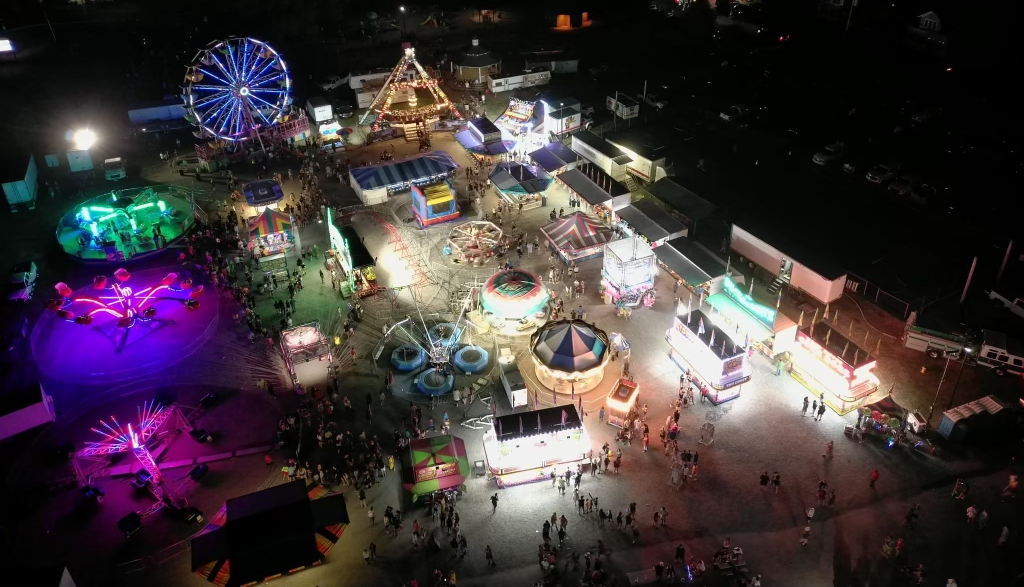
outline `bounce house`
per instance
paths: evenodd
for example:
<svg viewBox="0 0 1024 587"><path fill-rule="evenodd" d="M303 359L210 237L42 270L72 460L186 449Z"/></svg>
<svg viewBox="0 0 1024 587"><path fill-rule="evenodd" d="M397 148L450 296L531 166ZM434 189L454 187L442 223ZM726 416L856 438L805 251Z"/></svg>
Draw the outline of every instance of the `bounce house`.
<svg viewBox="0 0 1024 587"><path fill-rule="evenodd" d="M412 211L421 226L428 226L460 218L460 212L455 197L454 191L446 180L445 182L424 186L412 186Z"/></svg>

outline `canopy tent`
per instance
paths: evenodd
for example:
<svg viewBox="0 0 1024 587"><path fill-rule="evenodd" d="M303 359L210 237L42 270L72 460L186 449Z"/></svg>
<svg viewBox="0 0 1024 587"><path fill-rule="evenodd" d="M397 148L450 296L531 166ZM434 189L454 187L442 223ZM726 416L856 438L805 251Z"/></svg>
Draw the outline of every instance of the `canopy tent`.
<svg viewBox="0 0 1024 587"><path fill-rule="evenodd" d="M283 199L284 194L280 183L272 179L250 182L244 185L242 190L247 202L250 206L266 206Z"/></svg>
<svg viewBox="0 0 1024 587"><path fill-rule="evenodd" d="M691 261L674 247L670 242L654 249L655 254L659 262L663 264L673 273L695 289L712 280L711 276Z"/></svg>
<svg viewBox="0 0 1024 587"><path fill-rule="evenodd" d="M444 151L435 151L430 153L415 156L400 162L391 162L375 165L353 168L350 173L350 182L357 195L366 204L376 204L386 201L388 192L407 189L413 184L429 183L448 176L458 168L458 164Z"/></svg>
<svg viewBox="0 0 1024 587"><path fill-rule="evenodd" d="M402 470L403 486L413 494L414 500L420 496L440 491L456 488L463 484L470 474L470 465L464 440L454 436L447 435L414 440L410 442L408 456Z"/></svg>
<svg viewBox="0 0 1024 587"><path fill-rule="evenodd" d="M578 261L598 256L602 253L602 245L614 239L614 232L599 221L589 217L580 211L557 219L542 227L541 231L566 262L573 260Z"/></svg>
<svg viewBox="0 0 1024 587"><path fill-rule="evenodd" d="M538 165L546 171L550 173L557 173L575 164L577 160L577 156L570 148L559 142L555 142L546 145L536 150L529 153L529 157Z"/></svg>
<svg viewBox="0 0 1024 587"><path fill-rule="evenodd" d="M603 333L592 326L580 321L560 321L551 324L537 333L533 346L533 355L550 368L569 373L584 371L599 366L607 353L607 340Z"/></svg>
<svg viewBox="0 0 1024 587"><path fill-rule="evenodd" d="M872 413L876 412L883 414L902 420L905 418L909 411L904 408L894 401L891 395L886 395L885 397L871 404L865 405L864 409L870 410Z"/></svg>
<svg viewBox="0 0 1024 587"><path fill-rule="evenodd" d="M489 177L499 191L515 195L522 195L538 193L542 192L549 188L553 180L549 174L540 167L513 162L504 162L497 165Z"/></svg>
<svg viewBox="0 0 1024 587"><path fill-rule="evenodd" d="M564 183L570 190L593 206L606 205L612 200L612 196L590 179L578 169L572 169L558 175L558 179Z"/></svg>
<svg viewBox="0 0 1024 587"><path fill-rule="evenodd" d="M254 238L265 237L277 233L290 232L292 227L291 217L287 214L276 210L266 209L260 215L249 220L248 226L250 235Z"/></svg>

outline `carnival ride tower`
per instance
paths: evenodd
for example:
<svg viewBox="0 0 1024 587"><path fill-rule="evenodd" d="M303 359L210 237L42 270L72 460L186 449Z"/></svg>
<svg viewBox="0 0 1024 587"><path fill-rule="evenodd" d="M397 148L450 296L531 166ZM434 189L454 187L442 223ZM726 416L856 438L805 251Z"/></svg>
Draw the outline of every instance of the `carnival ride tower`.
<svg viewBox="0 0 1024 587"><path fill-rule="evenodd" d="M447 109L455 118L462 119L460 114L440 87L438 80L432 78L416 59L415 52L410 43L403 43L403 57L392 71L364 114L359 121L359 125L367 125L372 121L372 130L377 131L387 116L392 113L391 108L395 90L408 88L428 90L433 98L433 103L417 107L414 100L410 100L411 109L404 113L411 116L419 115L425 118L442 114ZM415 75L413 81L403 81L410 66L414 67Z"/></svg>

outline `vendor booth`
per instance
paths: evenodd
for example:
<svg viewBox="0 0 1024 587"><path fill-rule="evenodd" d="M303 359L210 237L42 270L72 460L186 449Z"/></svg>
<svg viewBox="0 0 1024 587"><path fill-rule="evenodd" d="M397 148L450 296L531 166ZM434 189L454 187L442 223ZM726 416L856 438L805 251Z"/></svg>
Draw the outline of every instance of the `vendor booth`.
<svg viewBox="0 0 1024 587"><path fill-rule="evenodd" d="M504 129L514 136L528 132L534 127L534 113L536 102L510 97L508 106L504 113L498 117L494 123L497 127Z"/></svg>
<svg viewBox="0 0 1024 587"><path fill-rule="evenodd" d="M247 183L241 188L247 203L251 206L258 209L265 207L276 208L279 201L285 197L281 186L278 181L271 179L267 179Z"/></svg>
<svg viewBox="0 0 1024 587"><path fill-rule="evenodd" d="M878 387L879 379L873 372L877 364L877 359L827 323L816 323L802 329L796 334L796 342L790 349L792 364L791 374L816 396L824 395L824 402L841 415L861 406Z"/></svg>
<svg viewBox="0 0 1024 587"><path fill-rule="evenodd" d="M319 362L326 361L329 365L333 360L331 353L329 340L320 327L319 322L315 321L281 331L281 348L285 363L294 385L298 385L304 380L315 379L320 376L327 378L327 366L321 366Z"/></svg>
<svg viewBox="0 0 1024 587"><path fill-rule="evenodd" d="M470 465L464 440L450 435L443 435L409 441L409 450L404 460L402 471L403 487L411 493L414 502L423 496L450 490L458 490L470 475Z"/></svg>
<svg viewBox="0 0 1024 587"><path fill-rule="evenodd" d="M455 198L455 190L447 180L433 185L415 186L411 187L412 197L411 209L418 223L423 227L458 219L461 214Z"/></svg>
<svg viewBox="0 0 1024 587"><path fill-rule="evenodd" d="M637 404L639 396L639 384L632 380L623 377L614 385L606 398L606 415L608 424L621 428L625 421L635 418L637 414Z"/></svg>
<svg viewBox="0 0 1024 587"><path fill-rule="evenodd" d="M546 145L529 153L530 159L537 165L553 176L556 176L564 172L575 168L577 160L577 154L560 142L555 142Z"/></svg>
<svg viewBox="0 0 1024 587"><path fill-rule="evenodd" d="M340 293L346 298L353 294L363 297L376 293L378 286L374 269L376 261L366 248L353 225L336 226L333 213L328 206L327 213L327 224L331 249L326 255L326 266L336 280L341 284Z"/></svg>
<svg viewBox="0 0 1024 587"><path fill-rule="evenodd" d="M493 475L499 488L526 483L550 480L550 473L564 474L566 468L575 469L577 464L585 462L592 451L591 443L576 406L570 404L493 418L493 428L486 433L483 441L485 458L489 472Z"/></svg>
<svg viewBox="0 0 1024 587"><path fill-rule="evenodd" d="M292 232L292 221L290 215L273 209L266 209L261 213L247 222L250 236L249 249L255 256L264 257L285 253L294 246L294 236Z"/></svg>
<svg viewBox="0 0 1024 587"><path fill-rule="evenodd" d="M523 211L541 207L543 203L543 193L553 184L553 179L540 167L513 162L499 163L491 173L489 177L501 197L514 206L522 206Z"/></svg>
<svg viewBox="0 0 1024 587"><path fill-rule="evenodd" d="M604 289L605 303L612 303L621 308L636 308L643 302L647 307L654 304L654 278L657 273L656 257L650 246L637 236L612 242L605 246L601 285Z"/></svg>
<svg viewBox="0 0 1024 587"><path fill-rule="evenodd" d="M600 256L604 250L604 245L614 239L614 232L599 221L588 216L581 212L577 212L560 218L540 228L552 248L565 263L579 262Z"/></svg>
<svg viewBox="0 0 1024 587"><path fill-rule="evenodd" d="M513 269L498 272L491 277L480 291L480 303L487 320L495 330L508 334L524 334L531 331L547 317L546 307L551 295L548 289L537 275L523 270Z"/></svg>
<svg viewBox="0 0 1024 587"><path fill-rule="evenodd" d="M358 197L365 205L373 205L385 202L390 195L410 189L414 185L427 185L451 178L458 166L448 154L442 151L433 152L414 156L402 161L395 161L374 165L352 168L350 172L350 184Z"/></svg>
<svg viewBox="0 0 1024 587"><path fill-rule="evenodd" d="M495 255L502 240L503 231L493 223L485 221L468 221L453 227L449 234L444 253L451 255L452 262L480 265L491 259Z"/></svg>
<svg viewBox="0 0 1024 587"><path fill-rule="evenodd" d="M669 355L681 369L688 372L711 402L716 405L739 397L742 385L750 380L752 373L746 349L735 341L728 333L715 326L709 316L699 310L693 310L675 317L673 327L666 332L666 339L669 345Z"/></svg>
<svg viewBox="0 0 1024 587"><path fill-rule="evenodd" d="M619 228L627 235L641 238L653 247L659 246L676 236L684 236L686 232L682 225L670 217L664 210L660 210L659 216L678 227L675 233L671 233L660 223L636 206L632 204L615 211L616 222L615 226Z"/></svg>
<svg viewBox="0 0 1024 587"><path fill-rule="evenodd" d="M565 394L584 393L598 386L602 381L611 356L607 334L593 325L579 320L559 320L547 323L531 337L530 347L538 381L549 389Z"/></svg>
<svg viewBox="0 0 1024 587"><path fill-rule="evenodd" d="M602 174L598 181L603 180L605 185L601 185L589 177L582 171L587 164L577 164L576 168L560 173L557 177L558 183L567 189L580 199L585 209L602 218L611 221L612 212L628 206L631 201L631 194L626 186Z"/></svg>
<svg viewBox="0 0 1024 587"><path fill-rule="evenodd" d="M683 286L697 297L703 292L707 296L722 289L721 281L726 274L727 265L719 262L699 244L691 243L684 238L676 238L654 249L659 264L675 280L681 281ZM685 291L679 295L685 296Z"/></svg>
<svg viewBox="0 0 1024 587"><path fill-rule="evenodd" d="M778 356L794 347L798 328L797 323L774 307L760 303L749 292L744 290L732 277L727 275L721 278L721 291L711 294L705 301L713 308L709 314L716 325L723 329L733 333L738 337L743 336L754 345L754 349L770 357Z"/></svg>

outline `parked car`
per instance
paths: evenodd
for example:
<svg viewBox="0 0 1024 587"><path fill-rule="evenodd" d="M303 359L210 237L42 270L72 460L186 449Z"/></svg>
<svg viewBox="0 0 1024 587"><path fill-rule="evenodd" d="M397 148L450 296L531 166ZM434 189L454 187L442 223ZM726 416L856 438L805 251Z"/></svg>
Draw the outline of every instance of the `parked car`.
<svg viewBox="0 0 1024 587"><path fill-rule="evenodd" d="M38 277L38 273L37 268L34 262L26 262L15 265L12 269L10 273L7 285L7 297L8 301L17 302L28 302L32 298Z"/></svg>
<svg viewBox="0 0 1024 587"><path fill-rule="evenodd" d="M350 103L346 102L341 102L337 104L335 109L335 113L338 118L345 119L352 117L354 114L354 108Z"/></svg>
<svg viewBox="0 0 1024 587"><path fill-rule="evenodd" d="M852 174L856 173L858 169L858 164L853 161L848 161L842 165L842 169L845 173Z"/></svg>
<svg viewBox="0 0 1024 587"><path fill-rule="evenodd" d="M898 178L893 180L888 186L889 190L901 196L909 194L915 188L922 183L920 178L914 174L910 173L904 173Z"/></svg>
<svg viewBox="0 0 1024 587"><path fill-rule="evenodd" d="M636 95L637 98L644 101L649 105L658 110L660 110L668 105L668 101L662 98L656 92L650 92L645 96L640 91Z"/></svg>
<svg viewBox="0 0 1024 587"><path fill-rule="evenodd" d="M912 202L922 206L931 204L935 202L939 191L936 186L929 184L921 183L910 191L909 196Z"/></svg>
<svg viewBox="0 0 1024 587"><path fill-rule="evenodd" d="M816 164L820 165L824 165L831 161L839 160L844 154L845 150L845 146L843 142L839 141L826 146L823 150L818 152L812 157L812 161Z"/></svg>
<svg viewBox="0 0 1024 587"><path fill-rule="evenodd" d="M324 91L331 91L349 83L350 75L346 74L345 76L333 75L328 77L319 87Z"/></svg>
<svg viewBox="0 0 1024 587"><path fill-rule="evenodd" d="M887 164L879 164L866 173L866 179L870 182L877 184L881 184L896 177L902 166L898 163L889 163Z"/></svg>

